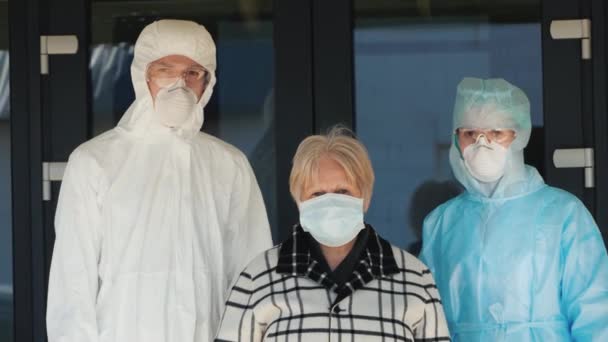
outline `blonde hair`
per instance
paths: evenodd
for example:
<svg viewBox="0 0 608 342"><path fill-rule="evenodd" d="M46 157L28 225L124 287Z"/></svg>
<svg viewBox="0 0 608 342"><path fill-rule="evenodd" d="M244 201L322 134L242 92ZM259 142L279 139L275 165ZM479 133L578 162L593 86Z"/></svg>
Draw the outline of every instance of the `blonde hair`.
<svg viewBox="0 0 608 342"><path fill-rule="evenodd" d="M327 156L342 166L349 182L360 190L364 201L364 207L367 208L371 199L374 181L374 172L366 148L355 138L353 132L346 128L337 126L331 129L326 135L313 135L306 138L299 145L293 159L293 164L289 180L291 194L296 203L300 202L302 192L307 186L318 171L319 160Z"/></svg>

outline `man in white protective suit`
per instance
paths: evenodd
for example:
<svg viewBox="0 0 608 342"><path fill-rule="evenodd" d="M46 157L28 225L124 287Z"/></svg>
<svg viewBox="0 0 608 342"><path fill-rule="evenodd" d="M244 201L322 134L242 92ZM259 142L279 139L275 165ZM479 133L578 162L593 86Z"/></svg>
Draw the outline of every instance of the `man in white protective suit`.
<svg viewBox="0 0 608 342"><path fill-rule="evenodd" d="M272 245L266 212L257 182L245 156L233 146L199 131L203 123L203 109L210 99L215 82L216 50L213 40L204 27L193 22L177 20L160 20L145 27L136 42L131 72L136 98L115 128L81 145L71 154L62 184L55 220L56 238L50 274L47 316L49 342L169 342L210 341L214 336L231 282L251 258Z"/></svg>

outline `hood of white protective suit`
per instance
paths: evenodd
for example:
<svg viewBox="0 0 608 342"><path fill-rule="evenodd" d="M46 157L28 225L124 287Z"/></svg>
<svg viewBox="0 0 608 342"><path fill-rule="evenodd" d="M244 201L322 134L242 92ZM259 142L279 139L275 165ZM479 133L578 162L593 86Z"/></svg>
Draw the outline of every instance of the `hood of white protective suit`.
<svg viewBox="0 0 608 342"><path fill-rule="evenodd" d="M131 133L144 136L155 132L175 130L178 134L185 137L192 135L201 130L204 119L204 107L210 100L216 80L215 74L216 66L216 47L210 34L203 26L191 21L177 20L160 20L150 24L143 29L136 42L134 49L134 57L131 67L131 76L136 98L118 124L118 128ZM183 55L202 65L210 74L209 82L197 105L187 120L175 129L163 127L154 120L154 103L146 81L146 71L149 63L170 55Z"/></svg>
<svg viewBox="0 0 608 342"><path fill-rule="evenodd" d="M508 149L506 164L503 176L495 183L483 183L474 178L466 167L458 143L458 139L455 133L450 152L450 163L455 176L458 180L471 194L484 198L499 199L517 196L535 190L544 183L538 173L534 168L525 165L523 149L527 146L531 132L530 105L528 98L522 90L502 79L489 79L465 78L458 84L453 116L453 133L458 128L501 129L513 129L517 136Z"/></svg>

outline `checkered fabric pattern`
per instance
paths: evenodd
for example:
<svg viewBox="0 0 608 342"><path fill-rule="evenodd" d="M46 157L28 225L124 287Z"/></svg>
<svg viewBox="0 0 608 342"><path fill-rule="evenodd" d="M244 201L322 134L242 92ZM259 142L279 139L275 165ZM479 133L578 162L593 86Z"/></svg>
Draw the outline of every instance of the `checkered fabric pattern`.
<svg viewBox="0 0 608 342"><path fill-rule="evenodd" d="M438 292L431 274L427 267L412 255L391 245L379 236L368 226L370 233L367 243L349 280L339 287L311 256L310 249L301 227L296 226L291 237L282 244L260 255L242 272L229 297L216 341L401 341L451 341Z"/></svg>

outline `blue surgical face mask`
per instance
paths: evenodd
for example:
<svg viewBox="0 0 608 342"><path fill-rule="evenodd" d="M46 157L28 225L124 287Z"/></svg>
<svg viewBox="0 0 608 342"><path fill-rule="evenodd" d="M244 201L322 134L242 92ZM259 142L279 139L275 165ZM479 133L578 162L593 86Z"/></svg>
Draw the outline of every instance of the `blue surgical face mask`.
<svg viewBox="0 0 608 342"><path fill-rule="evenodd" d="M329 193L318 197L307 200L301 203L299 207L300 217L300 223L304 231L308 232L320 243L327 246L334 247L342 246L355 238L360 231L365 228L363 217L363 199L353 197L348 195Z"/></svg>

